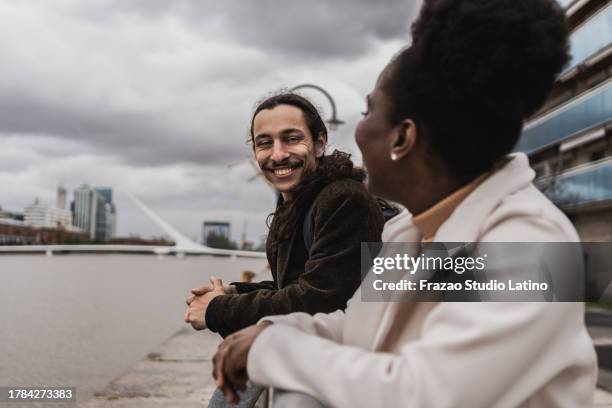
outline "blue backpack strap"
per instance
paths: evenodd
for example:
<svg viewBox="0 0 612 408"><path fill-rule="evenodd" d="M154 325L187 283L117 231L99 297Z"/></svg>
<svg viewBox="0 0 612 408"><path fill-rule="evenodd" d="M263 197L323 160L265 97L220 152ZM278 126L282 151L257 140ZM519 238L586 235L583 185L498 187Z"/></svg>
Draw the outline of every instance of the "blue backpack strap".
<svg viewBox="0 0 612 408"><path fill-rule="evenodd" d="M303 239L307 253L309 254L314 240L314 220L312 216L314 207L314 200L305 215L303 222Z"/></svg>
<svg viewBox="0 0 612 408"><path fill-rule="evenodd" d="M385 223L400 213L400 209L396 207L392 204L383 199L377 197L376 200L383 215Z"/></svg>

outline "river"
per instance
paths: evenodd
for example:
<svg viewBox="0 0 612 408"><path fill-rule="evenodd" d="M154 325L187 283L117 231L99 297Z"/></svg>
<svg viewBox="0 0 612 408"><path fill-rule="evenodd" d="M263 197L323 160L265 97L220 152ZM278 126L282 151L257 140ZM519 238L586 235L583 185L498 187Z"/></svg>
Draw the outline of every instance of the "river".
<svg viewBox="0 0 612 408"><path fill-rule="evenodd" d="M145 356L185 324L182 320L185 309L185 299L191 287L208 282L209 275L216 275L228 281L239 280L242 270L260 271L265 265L265 260L203 256L158 258L152 255L96 254L79 255L71 254L50 256L38 255L0 255L0 386L76 386L78 400L83 401Z"/></svg>

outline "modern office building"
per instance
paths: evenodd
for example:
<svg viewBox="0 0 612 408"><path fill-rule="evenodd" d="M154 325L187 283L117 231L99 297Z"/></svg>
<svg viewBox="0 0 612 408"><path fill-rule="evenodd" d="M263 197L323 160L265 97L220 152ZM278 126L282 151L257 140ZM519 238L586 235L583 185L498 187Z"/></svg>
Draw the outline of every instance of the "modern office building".
<svg viewBox="0 0 612 408"><path fill-rule="evenodd" d="M96 193L89 185L85 184L74 191L74 200L71 206L73 213L73 224L78 227L87 232L91 240L95 238L95 221L97 204Z"/></svg>
<svg viewBox="0 0 612 408"><path fill-rule="evenodd" d="M565 71L561 74L545 107L527 122L516 150L526 152L536 173L536 185L568 215L576 227L583 241L612 241L612 0L559 0L565 8L571 32L570 40L572 59Z"/></svg>
<svg viewBox="0 0 612 408"><path fill-rule="evenodd" d="M24 222L29 226L37 228L63 228L67 229L72 227L72 214L67 209L61 209L43 204L37 199L35 199L34 203L27 207L24 212Z"/></svg>
<svg viewBox="0 0 612 408"><path fill-rule="evenodd" d="M5 210L0 206L0 223L6 223L9 221L12 223L23 223L25 219L25 216L23 212L21 212Z"/></svg>
<svg viewBox="0 0 612 408"><path fill-rule="evenodd" d="M212 233L219 237L223 237L229 240L230 238L230 222L212 221L207 221L203 223L202 230L202 243L206 244L208 236Z"/></svg>
<svg viewBox="0 0 612 408"><path fill-rule="evenodd" d="M116 222L116 210L112 198L112 188L95 188L96 203L95 220L95 239L99 241L109 241L115 236Z"/></svg>
<svg viewBox="0 0 612 408"><path fill-rule="evenodd" d="M57 206L53 207L43 204L37 199L22 212L3 210L0 206L0 245L28 245L37 244L41 245L62 244L69 242L82 241L87 239L87 235L79 228L72 225L72 213L59 205L63 201L65 206L66 189L58 188Z"/></svg>
<svg viewBox="0 0 612 408"><path fill-rule="evenodd" d="M86 184L74 191L74 200L71 206L73 214L74 225L86 231L89 235L90 239L94 239L100 241L109 241L114 237L116 226L116 209L112 199L112 189L108 188L93 188Z"/></svg>
<svg viewBox="0 0 612 408"><path fill-rule="evenodd" d="M67 191L63 186L59 186L57 190L57 196L56 207L62 209L66 209L67 201Z"/></svg>

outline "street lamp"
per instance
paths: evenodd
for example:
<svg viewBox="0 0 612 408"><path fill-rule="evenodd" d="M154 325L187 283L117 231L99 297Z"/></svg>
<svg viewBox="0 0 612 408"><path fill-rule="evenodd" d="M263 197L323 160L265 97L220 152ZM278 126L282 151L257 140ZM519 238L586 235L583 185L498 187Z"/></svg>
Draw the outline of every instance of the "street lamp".
<svg viewBox="0 0 612 408"><path fill-rule="evenodd" d="M299 89L308 88L314 89L319 91L325 95L329 101L331 105L331 118L327 120L327 122L331 131L335 131L339 125L344 124L345 122L337 118L337 114L335 102L331 96L327 91L320 87L316 85L310 84L301 84L290 89L291 91L295 91Z"/></svg>

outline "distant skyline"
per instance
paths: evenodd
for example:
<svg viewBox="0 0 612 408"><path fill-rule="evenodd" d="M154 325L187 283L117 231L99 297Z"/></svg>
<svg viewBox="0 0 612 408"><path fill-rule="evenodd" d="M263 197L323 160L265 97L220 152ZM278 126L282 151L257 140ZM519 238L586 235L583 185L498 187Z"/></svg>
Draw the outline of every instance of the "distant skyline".
<svg viewBox="0 0 612 408"><path fill-rule="evenodd" d="M401 47L409 44L409 27L421 2L390 0L374 3L364 0L259 2L179 0L171 2L156 0L101 0L93 2L70 0L0 2L0 101L0 163L1 207L21 211L37 197L49 204L54 204L56 188L60 184L69 190L69 200L81 184L113 187L118 211L117 234L125 237L131 233L147 237L161 233L121 192L131 192L188 237L198 238L203 221L229 221L232 225L232 239L239 240L245 220L248 226L247 238L257 243L266 231L265 219L276 201L273 192L262 181L247 182L255 170L244 160L252 155L246 141L251 113L255 102L271 92L304 83L314 83L327 89L337 102L339 118L347 122L330 135L330 149L337 148L354 153L361 162L352 134L378 73ZM325 118L330 117L327 101L314 91L303 91L321 106Z"/></svg>

